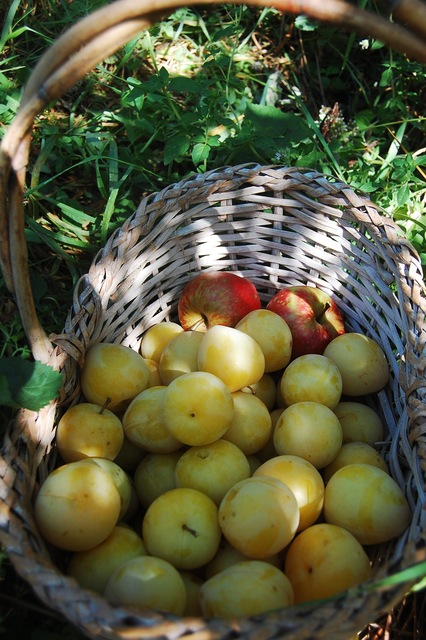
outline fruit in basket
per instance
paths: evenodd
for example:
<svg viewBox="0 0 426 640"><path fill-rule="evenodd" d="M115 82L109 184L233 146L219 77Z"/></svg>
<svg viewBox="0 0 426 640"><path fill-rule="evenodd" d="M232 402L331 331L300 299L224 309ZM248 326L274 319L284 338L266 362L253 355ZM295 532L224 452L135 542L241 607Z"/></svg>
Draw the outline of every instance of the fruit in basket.
<svg viewBox="0 0 426 640"><path fill-rule="evenodd" d="M67 574L75 578L82 587L95 591L102 594L109 578L116 568L131 558L146 555L146 550L141 537L131 528L127 526L117 525L106 539L98 545L86 551L77 552L72 555L67 566Z"/></svg>
<svg viewBox="0 0 426 640"><path fill-rule="evenodd" d="M306 354L295 359L285 369L280 382L280 389L283 402L286 406L299 402L311 401L323 404L331 409L335 408L341 399L342 389L342 377L339 368L331 359L319 354Z"/></svg>
<svg viewBox="0 0 426 640"><path fill-rule="evenodd" d="M222 437L230 425L234 410L234 405L232 395L225 383L218 377L208 372L197 371L180 376L171 382L165 389L162 404L162 416L165 425L170 433L177 441L190 446L200 446L208 444Z"/></svg>
<svg viewBox="0 0 426 640"><path fill-rule="evenodd" d="M362 546L351 533L341 527L326 523L315 524L301 532L292 542L287 550L284 567L284 571L293 586L296 604L318 599L330 597L353 587L370 578L373 574L368 557Z"/></svg>
<svg viewBox="0 0 426 640"><path fill-rule="evenodd" d="M115 413L121 412L134 397L147 388L150 376L150 370L143 357L131 348L123 345L112 343L98 343L89 348L85 356L84 364L81 373L81 384L82 392L87 402L103 406L107 403L107 408Z"/></svg>
<svg viewBox="0 0 426 640"><path fill-rule="evenodd" d="M150 373L147 388L154 386L162 385L162 383L159 371L159 363L156 361L148 358L144 358L146 364L147 364Z"/></svg>
<svg viewBox="0 0 426 640"><path fill-rule="evenodd" d="M298 504L300 515L300 519L298 527L298 531L305 529L316 521L321 514L324 500L324 482L322 477L318 470L308 461L298 456L290 455L278 455L269 459L259 466L253 474L254 477L263 476L269 476L274 477L280 480L290 488L294 494Z"/></svg>
<svg viewBox="0 0 426 640"><path fill-rule="evenodd" d="M344 395L353 397L376 393L385 387L389 379L389 365L384 352L376 341L360 333L348 333L337 337L330 342L324 351L324 355L331 359L338 367L342 376L343 386L342 390Z"/></svg>
<svg viewBox="0 0 426 640"><path fill-rule="evenodd" d="M235 328L246 333L255 339L262 349L265 359L265 373L277 371L284 368L290 361L292 350L293 340L291 331L286 321L280 316L272 311L265 309L259 309L251 312L238 322Z"/></svg>
<svg viewBox="0 0 426 640"><path fill-rule="evenodd" d="M292 455L300 457L308 461L317 469L321 469L331 463L338 453L342 445L342 430L339 420L332 410L318 402L297 402L286 408L279 417L274 428L273 441L275 449L279 455Z"/></svg>
<svg viewBox="0 0 426 640"><path fill-rule="evenodd" d="M119 520L124 520L132 501L132 483L128 474L117 464L113 461L103 458L91 458L91 460L100 466L104 470L109 473L115 485L120 497L120 507Z"/></svg>
<svg viewBox="0 0 426 640"><path fill-rule="evenodd" d="M111 533L119 519L121 507L120 496L111 475L91 459L64 464L51 472L41 486L35 501L34 514L38 529L46 541L59 548L69 551L81 551L89 549L103 542Z"/></svg>
<svg viewBox="0 0 426 640"><path fill-rule="evenodd" d="M189 487L201 491L211 498L218 507L225 493L238 482L250 476L250 466L246 456L236 445L223 439L219 439L212 443L204 446L191 447L180 456L175 468L176 487Z"/></svg>
<svg viewBox="0 0 426 640"><path fill-rule="evenodd" d="M127 606L141 610L153 609L163 611L180 616L184 613L187 599L185 584L179 572L168 562L160 558L148 556L140 556L129 560L117 568L110 577L105 588L104 594L106 599L113 604Z"/></svg>
<svg viewBox="0 0 426 640"><path fill-rule="evenodd" d="M204 571L204 575L206 579L210 578L217 574L221 571L239 562L249 560L249 559L236 549L224 538L222 538L219 548L213 559L207 564ZM282 568L282 561L281 554L274 554L274 555L266 558L262 558L262 561L269 563L278 568Z"/></svg>
<svg viewBox="0 0 426 640"><path fill-rule="evenodd" d="M356 463L369 464L377 467L389 474L389 469L384 457L372 446L365 442L355 442L350 442L344 443L334 460L323 470L324 481L327 482L336 471L346 465Z"/></svg>
<svg viewBox="0 0 426 640"><path fill-rule="evenodd" d="M131 473L135 470L142 459L146 454L146 452L132 442L124 434L123 444L118 454L114 460L114 462L123 468L126 472Z"/></svg>
<svg viewBox="0 0 426 640"><path fill-rule="evenodd" d="M276 313L284 319L290 328L293 337L292 360L307 353L316 354L322 354L326 346L332 339L345 332L344 320L339 308L334 300L325 292L318 288L305 285L296 285L282 288L273 297L267 305L267 309Z"/></svg>
<svg viewBox="0 0 426 640"><path fill-rule="evenodd" d="M232 565L204 582L200 589L200 603L204 615L225 618L231 618L241 616L251 616L290 606L294 603L294 595L292 586L289 580L281 570L267 562L255 560L246 560Z"/></svg>
<svg viewBox="0 0 426 640"><path fill-rule="evenodd" d="M240 391L254 395L262 401L271 412L275 405L277 389L274 377L270 373L265 373L258 382L251 384L250 387L243 387Z"/></svg>
<svg viewBox="0 0 426 640"><path fill-rule="evenodd" d="M174 453L164 454L149 454L144 457L135 470L133 478L136 491L141 505L146 509L155 499L168 490L176 488L175 473L175 467L182 453L179 451Z"/></svg>
<svg viewBox="0 0 426 640"><path fill-rule="evenodd" d="M203 336L203 332L193 331L182 331L171 340L164 348L161 354L159 362L159 374L163 385L167 385L180 375L198 370L197 354L199 345Z"/></svg>
<svg viewBox="0 0 426 640"><path fill-rule="evenodd" d="M221 533L218 521L218 508L212 500L200 491L190 488L175 488L161 495L149 506L144 516L142 526L142 537L149 554L165 559L178 569L192 570L203 566L213 558L218 549L221 537Z"/></svg>
<svg viewBox="0 0 426 640"><path fill-rule="evenodd" d="M200 273L190 280L183 289L178 302L178 312L179 322L185 330L193 330L204 331L216 325L222 325L233 327L245 316L250 312L261 307L261 303L256 288L247 278L240 276L233 272L223 271Z"/></svg>
<svg viewBox="0 0 426 640"><path fill-rule="evenodd" d="M219 507L219 523L224 536L233 547L249 558L258 559L269 557L283 550L293 538L299 524L299 508L295 496L289 487L276 478L267 476L250 477L238 483L231 488L224 497Z"/></svg>
<svg viewBox="0 0 426 640"><path fill-rule="evenodd" d="M142 338L140 346L140 354L146 359L152 360L158 363L162 352L168 343L177 335L183 332L183 328L177 323L169 321L163 321L150 326L145 332Z"/></svg>
<svg viewBox="0 0 426 640"><path fill-rule="evenodd" d="M265 359L261 347L252 337L232 327L217 325L206 331L200 343L198 351L198 366L200 370L213 374L221 379L232 392L236 391L259 381L265 372Z"/></svg>
<svg viewBox="0 0 426 640"><path fill-rule="evenodd" d="M80 403L69 408L63 415L59 421L56 432L56 443L59 454L64 462L71 462L90 457L103 457L112 460L116 457L121 449L124 438L124 431L120 419L113 413L107 409L91 403Z"/></svg>
<svg viewBox="0 0 426 640"><path fill-rule="evenodd" d="M47 530L46 541L73 553L67 572L100 594L109 574L104 592L112 603L141 607L152 606L174 613L178 611L226 616L259 606L261 611L292 604L294 596L290 576L283 572L283 561L296 541L311 540L311 529L326 520L305 558L310 558L317 580L289 554L288 566L306 594L297 596L297 603L326 591L333 582L332 594L368 578L372 573L361 544L374 544L398 535L409 522L409 508L399 487L371 477L369 460L390 479L384 462L368 442L350 443L370 448L347 457L343 444L345 438L382 439L383 425L378 414L364 404L342 398L343 380L338 364L324 353L309 353L290 359L292 335L285 320L272 310L253 309L233 327L218 324L200 331L184 331L178 323L162 322L150 327L141 342L150 358L133 351L136 360L126 355L106 383L114 389L114 413L98 404L92 416L105 416L120 426L122 441L114 458L106 453L82 460L84 473L98 465L112 479L119 507L108 520L99 496L93 508L71 513L70 523L62 510L60 523L39 507L41 525ZM163 585L165 600L148 601L140 580L145 571L139 557L127 560L139 545L119 546L119 537L132 538L133 530L116 524L120 521L138 523L145 555L174 570L159 568L158 585ZM92 454L103 451L103 436L96 437L83 420L74 431L59 424L57 432L58 451L65 451L64 436L83 432L84 455L88 455L87 441L93 441ZM128 386L128 362L144 371L144 388L132 397L121 393L120 385ZM90 539L64 546L60 531L75 531L79 518L85 523L76 537L87 531ZM169 602L167 592L169 582L179 592L183 581L186 604ZM342 471L360 466L354 483ZM182 573L203 570L204 582ZM342 555L340 582L332 574ZM281 594L280 604L271 604L270 591ZM74 408L77 415L94 403L84 402ZM109 559L97 565L103 549L109 549ZM79 488L90 500L90 481ZM223 544L230 550L227 558L219 559ZM68 495L72 483L62 483L61 491ZM250 581L241 565L253 568ZM62 419L64 426L73 413L69 409ZM279 574L267 572L262 565L270 565ZM255 599L247 601L246 586ZM191 590L191 603L188 599L185 583ZM100 361L96 356L91 376ZM327 543L322 555L320 542Z"/></svg>
<svg viewBox="0 0 426 640"><path fill-rule="evenodd" d="M122 419L125 435L130 440L145 451L153 453L170 453L178 450L182 447L182 443L173 436L168 429L165 424L163 416L163 403L165 392L167 387L161 385L148 388L139 394L131 401L124 414Z"/></svg>
<svg viewBox="0 0 426 640"><path fill-rule="evenodd" d="M409 525L411 520L410 506L403 492L394 479L387 473L381 469L368 464L354 463L343 467L334 473L326 485L324 503L324 517L327 522L343 527L352 533L362 545L377 544L388 541L402 534Z"/></svg>
<svg viewBox="0 0 426 640"><path fill-rule="evenodd" d="M266 406L257 396L241 391L237 391L232 394L234 406L234 412L229 427L223 436L223 439L231 442L247 455L251 455L257 452L265 446L271 436L272 424L270 413Z"/></svg>
<svg viewBox="0 0 426 640"><path fill-rule="evenodd" d="M202 616L202 613L199 596L201 586L205 580L194 572L181 570L179 572L183 580L186 590L186 604L183 616Z"/></svg>
<svg viewBox="0 0 426 640"><path fill-rule="evenodd" d="M364 442L372 446L384 439L384 426L380 416L374 409L360 402L350 401L342 401L333 409L339 419L343 432L343 443L356 442Z"/></svg>

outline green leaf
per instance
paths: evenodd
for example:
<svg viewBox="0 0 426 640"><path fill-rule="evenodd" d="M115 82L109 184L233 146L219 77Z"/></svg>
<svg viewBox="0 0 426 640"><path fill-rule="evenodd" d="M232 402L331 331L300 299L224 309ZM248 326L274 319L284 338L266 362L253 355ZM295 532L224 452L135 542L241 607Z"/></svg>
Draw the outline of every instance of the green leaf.
<svg viewBox="0 0 426 640"><path fill-rule="evenodd" d="M32 362L19 358L8 357L10 358L0 358L0 404L14 408L25 408L30 410L37 411L46 405L55 398L62 384L62 374L51 367L38 361Z"/></svg>
<svg viewBox="0 0 426 640"><path fill-rule="evenodd" d="M161 79L164 84L167 83L167 82L169 78L169 73L165 67L161 67L158 72L158 77Z"/></svg>
<svg viewBox="0 0 426 640"><path fill-rule="evenodd" d="M263 137L269 135L275 139L280 137L281 143L284 138L290 144L294 144L304 139L312 136L312 131L301 116L296 114L282 111L275 106L267 105L248 104L245 115L246 119L250 121L258 133Z"/></svg>
<svg viewBox="0 0 426 640"><path fill-rule="evenodd" d="M394 75L394 71L392 67L390 66L382 73L379 85L381 87L386 87L390 85L391 84L393 75Z"/></svg>
<svg viewBox="0 0 426 640"><path fill-rule="evenodd" d="M200 83L192 78L182 76L178 76L171 79L168 86L169 90L179 92L186 93L203 94L203 88Z"/></svg>
<svg viewBox="0 0 426 640"><path fill-rule="evenodd" d="M203 143L198 143L194 145L192 153L192 158L193 162L196 166L200 164L208 158L210 151L210 147L207 142L201 142Z"/></svg>
<svg viewBox="0 0 426 640"><path fill-rule="evenodd" d="M368 109L364 109L366 110L362 110L355 114L354 119L357 126L361 131L363 131L373 126L374 126L375 115L373 111Z"/></svg>
<svg viewBox="0 0 426 640"><path fill-rule="evenodd" d="M294 23L295 27L303 31L313 31L318 29L318 24L314 20L309 17L305 15L298 15L295 19Z"/></svg>
<svg viewBox="0 0 426 640"><path fill-rule="evenodd" d="M396 194L396 198L398 206L402 206L405 205L410 198L410 190L409 186L406 184L404 185L403 185L397 190Z"/></svg>
<svg viewBox="0 0 426 640"><path fill-rule="evenodd" d="M169 164L178 157L186 153L189 147L189 141L186 135L179 134L168 139L165 145L164 154L164 162L167 166Z"/></svg>

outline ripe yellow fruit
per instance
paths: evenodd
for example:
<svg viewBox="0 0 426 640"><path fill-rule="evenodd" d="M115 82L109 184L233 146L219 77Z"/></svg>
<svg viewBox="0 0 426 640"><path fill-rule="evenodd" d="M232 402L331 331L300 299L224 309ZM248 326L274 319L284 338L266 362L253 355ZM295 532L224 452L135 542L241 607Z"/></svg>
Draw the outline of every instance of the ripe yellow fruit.
<svg viewBox="0 0 426 640"><path fill-rule="evenodd" d="M234 411L228 428L223 435L223 439L231 442L247 455L254 454L265 446L271 436L272 428L272 422L270 414L266 406L257 396L240 391L232 392Z"/></svg>
<svg viewBox="0 0 426 640"><path fill-rule="evenodd" d="M122 420L125 435L130 440L145 451L153 453L169 453L177 451L182 447L182 443L170 432L165 423L163 413L163 402L167 386L155 386L147 389L136 396L129 405L125 412Z"/></svg>
<svg viewBox="0 0 426 640"><path fill-rule="evenodd" d="M370 407L360 402L352 401L342 401L334 408L334 412L339 419L342 427L344 443L353 442L364 442L372 446L384 439L384 425L378 413Z"/></svg>
<svg viewBox="0 0 426 640"><path fill-rule="evenodd" d="M202 613L200 601L200 590L204 580L195 573L189 571L181 570L179 572L186 588L186 605L182 616L202 616Z"/></svg>
<svg viewBox="0 0 426 640"><path fill-rule="evenodd" d="M402 534L409 525L411 520L411 514L407 499L399 486L388 473L374 466L366 464L351 464L343 467L334 473L326 485L324 503L324 517L327 522L343 527L352 533L362 545L377 544L388 541Z"/></svg>
<svg viewBox="0 0 426 640"><path fill-rule="evenodd" d="M198 370L198 359L197 361L198 348L204 334L197 331L182 331L173 337L163 350L158 365L160 377L163 385L168 385L178 376Z"/></svg>
<svg viewBox="0 0 426 640"><path fill-rule="evenodd" d="M179 572L168 562L160 558L148 556L140 556L129 560L117 568L110 577L104 591L105 598L113 604L133 607L142 610L151 609L164 611L179 616L184 614L187 598L185 584Z"/></svg>
<svg viewBox="0 0 426 640"><path fill-rule="evenodd" d="M177 323L168 321L164 321L153 325L147 329L142 338L140 346L140 353L145 359L152 360L159 363L162 352L168 343L177 335L183 332L183 328Z"/></svg>
<svg viewBox="0 0 426 640"><path fill-rule="evenodd" d="M384 352L376 341L360 333L347 333L334 338L325 349L323 355L331 359L338 367L342 376L343 385L342 390L343 394L349 396L361 396L378 392L385 387L389 379L389 366Z"/></svg>
<svg viewBox="0 0 426 640"><path fill-rule="evenodd" d="M320 473L311 463L300 457L292 455L281 455L270 459L262 464L253 474L254 477L266 475L277 478L289 487L295 495L299 507L300 517L298 531L305 529L316 521L321 514L324 501L324 482Z"/></svg>
<svg viewBox="0 0 426 640"><path fill-rule="evenodd" d="M311 526L300 533L292 542L286 552L284 571L293 586L296 604L318 599L330 597L357 585L369 579L373 573L367 554L362 546L351 533L343 528L327 523L319 523Z"/></svg>
<svg viewBox="0 0 426 640"><path fill-rule="evenodd" d="M249 478L238 483L227 492L219 507L219 524L225 537L231 545L244 555L253 559L262 559L273 555L281 551L293 539L299 524L299 508L295 497L290 488L276 478L265 476Z"/></svg>
<svg viewBox="0 0 426 640"><path fill-rule="evenodd" d="M248 459L236 445L223 439L218 440L205 446L191 447L181 455L175 467L175 479L177 487L187 487L199 490L211 498L217 507L228 490L239 481L248 478L251 474Z"/></svg>
<svg viewBox="0 0 426 640"><path fill-rule="evenodd" d="M141 460L146 454L146 452L127 438L125 434L122 446L114 461L117 464L128 473L134 472Z"/></svg>
<svg viewBox="0 0 426 640"><path fill-rule="evenodd" d="M120 520L125 519L127 513L132 499L132 483L128 474L117 464L113 461L103 458L98 457L96 458L91 458L91 460L107 472L109 473L117 489L120 499L120 509L119 518Z"/></svg>
<svg viewBox="0 0 426 640"><path fill-rule="evenodd" d="M98 545L86 551L77 552L72 555L67 567L67 574L75 578L81 587L103 594L107 581L116 568L128 560L141 555L146 555L146 550L141 537L131 527L117 525L106 539Z"/></svg>
<svg viewBox="0 0 426 640"><path fill-rule="evenodd" d="M210 578L233 564L250 559L237 550L224 538L222 538L219 548L213 559L208 563L204 569L204 574L206 579ZM262 562L267 562L278 568L282 568L282 560L280 554L274 554L274 555L266 558L262 558Z"/></svg>
<svg viewBox="0 0 426 640"><path fill-rule="evenodd" d="M282 317L275 313L266 309L258 309L250 312L237 324L235 328L249 335L256 340L262 349L265 359L265 373L277 371L286 367L290 361L292 352L293 340L290 329L286 321Z"/></svg>
<svg viewBox="0 0 426 640"><path fill-rule="evenodd" d="M176 488L175 473L175 467L182 453L179 451L166 454L147 454L140 462L134 473L134 477L135 488L141 505L146 508L159 496L169 490Z"/></svg>
<svg viewBox="0 0 426 640"><path fill-rule="evenodd" d="M90 403L80 403L69 408L59 421L56 432L56 443L59 454L65 463L77 461L89 457L103 457L113 461L120 451L124 440L124 431L120 419L112 412L98 405Z"/></svg>
<svg viewBox="0 0 426 640"><path fill-rule="evenodd" d="M341 398L342 390L342 377L339 369L333 361L323 355L313 354L306 354L295 359L285 369L280 382L281 397L284 404L288 406L297 402L304 402L308 401L321 403L334 410Z"/></svg>
<svg viewBox="0 0 426 640"><path fill-rule="evenodd" d="M178 569L192 570L207 564L214 556L219 546L221 533L218 522L218 509L212 500L200 491L189 488L175 488L161 495L149 506L145 514L142 525L142 537L149 554L165 559Z"/></svg>
<svg viewBox="0 0 426 640"><path fill-rule="evenodd" d="M89 549L103 542L111 533L118 521L121 507L120 497L111 475L90 459L64 464L51 472L41 486L35 502L34 512L36 523L41 534L47 541L58 548L70 551L81 551Z"/></svg>
<svg viewBox="0 0 426 640"><path fill-rule="evenodd" d="M190 446L200 446L208 444L222 437L228 428L234 412L234 405L231 393L223 381L215 375L205 372L192 372L178 377L169 384L165 389L162 406L162 416L166 427L170 434L180 442Z"/></svg>
<svg viewBox="0 0 426 640"><path fill-rule="evenodd" d="M332 410L318 402L298 402L291 405L281 413L275 426L273 438L274 447L279 455L294 455L305 459L319 470L331 463L338 453L342 445L342 430L339 420Z"/></svg>
<svg viewBox="0 0 426 640"><path fill-rule="evenodd" d="M159 371L159 363L151 359L145 358L145 361L149 369L150 374L149 375L149 379L148 383L147 388L155 386L160 386L164 383L162 383Z"/></svg>
<svg viewBox="0 0 426 640"><path fill-rule="evenodd" d="M232 392L242 389L259 381L265 372L265 359L259 344L250 336L234 328L220 325L213 325L204 335L198 349L198 366L200 370L213 374L221 379Z"/></svg>
<svg viewBox="0 0 426 640"><path fill-rule="evenodd" d="M205 616L228 618L240 616L250 616L290 606L294 603L294 595L291 583L281 570L267 562L255 560L247 560L232 565L209 579L200 588L200 601L202 610Z"/></svg>
<svg viewBox="0 0 426 640"><path fill-rule="evenodd" d="M262 401L270 411L272 410L275 405L276 395L276 383L271 374L265 373L258 382L254 383L248 387L241 388L241 391L254 395Z"/></svg>
<svg viewBox="0 0 426 640"><path fill-rule="evenodd" d="M339 452L335 458L323 471L323 476L326 483L336 471L342 467L347 465L356 463L369 464L377 467L389 474L389 467L382 455L373 447L365 442L349 442L343 444Z"/></svg>
<svg viewBox="0 0 426 640"><path fill-rule="evenodd" d="M104 406L108 400L108 409L116 413L121 412L136 395L148 387L150 376L150 369L142 356L131 348L123 345L110 343L97 343L87 351L81 373L81 386L83 394L87 402Z"/></svg>

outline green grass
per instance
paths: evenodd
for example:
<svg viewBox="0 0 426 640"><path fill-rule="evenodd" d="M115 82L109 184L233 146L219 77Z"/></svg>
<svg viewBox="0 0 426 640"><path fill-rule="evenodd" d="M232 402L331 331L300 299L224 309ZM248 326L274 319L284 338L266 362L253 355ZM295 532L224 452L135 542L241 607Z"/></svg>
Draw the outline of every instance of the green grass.
<svg viewBox="0 0 426 640"><path fill-rule="evenodd" d="M425 179L426 140L423 110L425 94L422 67L371 43L364 50L354 36L300 20L290 24L276 11L226 7L213 11L183 9L103 62L36 122L27 197L30 260L38 299L49 307L48 322L55 327L61 322L62 301L67 301L69 281L74 283L96 250L116 226L132 213L142 196L195 171L204 171L224 164L251 161L287 163L314 167L371 193L374 200L397 222L425 259ZM87 11L85 3L34 3L34 8L15 1L3 31L0 89L4 94L1 122L6 126L13 117L29 70L57 33ZM46 270L50 283L47 297Z"/></svg>
<svg viewBox="0 0 426 640"><path fill-rule="evenodd" d="M108 58L36 120L27 184L26 211L28 254L39 318L48 332L61 330L71 298L70 290L110 233L134 211L143 196L194 172L202 172L225 164L255 161L313 167L370 193L373 200L400 225L402 233L415 245L426 267L426 140L424 67L377 43L300 17L283 16L275 10L225 6L207 10L182 9ZM12 121L30 70L57 35L104 0L69 2L58 0L12 0L0 34L0 131ZM23 619L39 621L26 636L29 640L58 638L57 621L31 596L3 559L0 598L0 620L9 640L20 637ZM0 357L30 357L14 303L0 275ZM14 412L6 407L0 410L3 426ZM81 635L65 626L62 637L77 638Z"/></svg>

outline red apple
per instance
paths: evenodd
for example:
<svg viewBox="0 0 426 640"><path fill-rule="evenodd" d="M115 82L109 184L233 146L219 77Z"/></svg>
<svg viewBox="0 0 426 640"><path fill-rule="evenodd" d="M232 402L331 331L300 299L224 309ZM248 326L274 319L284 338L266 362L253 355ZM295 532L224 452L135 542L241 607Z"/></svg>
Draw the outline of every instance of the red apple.
<svg viewBox="0 0 426 640"><path fill-rule="evenodd" d="M178 308L179 321L184 330L195 329L199 331L205 331L215 325L223 325L233 327L248 313L261 307L259 296L255 286L247 279L232 272L221 271L217 272L203 272L193 278L185 287L179 299Z"/></svg>
<svg viewBox="0 0 426 640"><path fill-rule="evenodd" d="M282 289L271 299L266 308L280 315L287 323L290 328L293 337L292 360L301 355L308 354L322 354L325 348L331 340L345 332L344 320L338 306L328 294L315 287L300 285L286 287Z"/></svg>

